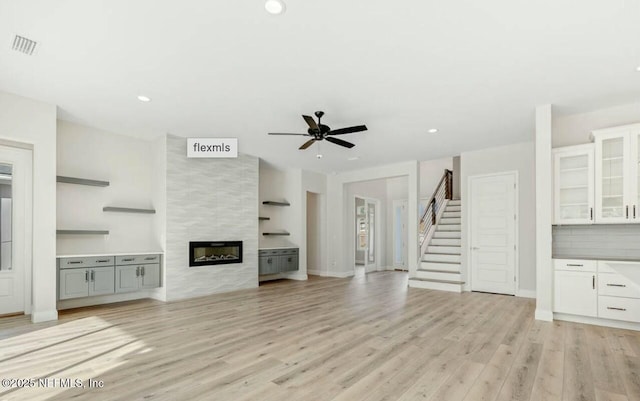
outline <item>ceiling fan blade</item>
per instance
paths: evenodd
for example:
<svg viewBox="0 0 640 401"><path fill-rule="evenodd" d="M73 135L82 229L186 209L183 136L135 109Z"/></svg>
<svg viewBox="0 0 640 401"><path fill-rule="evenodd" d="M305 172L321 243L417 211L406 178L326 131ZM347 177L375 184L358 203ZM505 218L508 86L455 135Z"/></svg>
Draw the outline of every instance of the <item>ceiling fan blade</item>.
<svg viewBox="0 0 640 401"><path fill-rule="evenodd" d="M329 137L324 138L328 141L333 143L347 148L351 148L355 146L355 144L336 138L330 137Z"/></svg>
<svg viewBox="0 0 640 401"><path fill-rule="evenodd" d="M368 130L367 129L366 125L357 125L359 126L355 126L344 128L333 130L327 133L327 135L340 135L359 132L364 131Z"/></svg>
<svg viewBox="0 0 640 401"><path fill-rule="evenodd" d="M310 139L310 140L304 143L299 149L300 150L304 150L311 146L316 140L317 139Z"/></svg>
<svg viewBox="0 0 640 401"><path fill-rule="evenodd" d="M308 136L308 134L290 133L268 133L268 135L282 135L299 136Z"/></svg>
<svg viewBox="0 0 640 401"><path fill-rule="evenodd" d="M311 116L303 115L302 116L312 130L317 130L319 131L320 129L315 121Z"/></svg>

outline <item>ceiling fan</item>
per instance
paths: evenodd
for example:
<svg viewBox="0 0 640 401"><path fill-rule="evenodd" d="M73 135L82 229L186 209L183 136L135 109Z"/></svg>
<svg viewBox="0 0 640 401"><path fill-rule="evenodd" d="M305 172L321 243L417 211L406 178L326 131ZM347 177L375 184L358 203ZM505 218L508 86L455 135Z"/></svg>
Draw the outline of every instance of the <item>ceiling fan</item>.
<svg viewBox="0 0 640 401"><path fill-rule="evenodd" d="M305 136L313 137L298 148L302 150L306 149L317 141L326 140L330 142L350 149L356 145L333 136L360 132L368 130L367 129L366 125L361 125L344 128L333 130L328 126L321 123L321 119L324 115L324 111L316 111L315 114L318 120L317 124L311 116L303 115L303 119L305 120L309 127L306 134L294 133L269 133L269 135L282 135Z"/></svg>

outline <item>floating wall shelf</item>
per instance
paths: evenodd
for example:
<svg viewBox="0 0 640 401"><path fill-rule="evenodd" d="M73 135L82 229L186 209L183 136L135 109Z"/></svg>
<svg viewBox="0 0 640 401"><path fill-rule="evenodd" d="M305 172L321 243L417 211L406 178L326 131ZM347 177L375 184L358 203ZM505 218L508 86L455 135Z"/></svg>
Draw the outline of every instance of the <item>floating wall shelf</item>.
<svg viewBox="0 0 640 401"><path fill-rule="evenodd" d="M113 212L132 213L151 214L155 214L157 210L153 209L148 209L132 208L118 207L106 206L102 208L104 212Z"/></svg>
<svg viewBox="0 0 640 401"><path fill-rule="evenodd" d="M264 217L260 216L259 219L259 220L263 221L266 220L270 220L270 217Z"/></svg>
<svg viewBox="0 0 640 401"><path fill-rule="evenodd" d="M110 231L106 230L58 230L55 232L59 235L108 235Z"/></svg>
<svg viewBox="0 0 640 401"><path fill-rule="evenodd" d="M107 181L104 181L87 179L81 178L61 176L57 176L57 182L64 183L92 186L105 187L109 186L111 184Z"/></svg>
<svg viewBox="0 0 640 401"><path fill-rule="evenodd" d="M286 202L287 201L282 202L276 201L266 201L262 202L264 205L277 206L290 206L290 203Z"/></svg>
<svg viewBox="0 0 640 401"><path fill-rule="evenodd" d="M264 235L262 236L288 236L291 234L287 232L282 232L272 233L266 232L262 234Z"/></svg>

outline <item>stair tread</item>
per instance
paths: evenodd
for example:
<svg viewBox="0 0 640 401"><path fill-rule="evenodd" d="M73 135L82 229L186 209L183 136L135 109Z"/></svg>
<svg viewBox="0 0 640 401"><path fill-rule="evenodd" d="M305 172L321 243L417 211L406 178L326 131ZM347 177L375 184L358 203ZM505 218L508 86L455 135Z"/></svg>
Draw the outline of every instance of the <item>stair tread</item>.
<svg viewBox="0 0 640 401"><path fill-rule="evenodd" d="M432 282L450 284L457 284L461 285L466 283L463 281L449 280L431 279L413 278L408 279L410 280L428 282Z"/></svg>
<svg viewBox="0 0 640 401"><path fill-rule="evenodd" d="M425 252L424 256L425 255L452 255L459 256L462 254L460 253L441 253Z"/></svg>
<svg viewBox="0 0 640 401"><path fill-rule="evenodd" d="M459 271L440 270L432 269L419 269L416 271L435 273L444 273L457 274L461 274L461 272Z"/></svg>
<svg viewBox="0 0 640 401"><path fill-rule="evenodd" d="M422 262L427 263L447 264L457 265L461 265L461 262L457 262L441 261L434 261L424 260L423 258Z"/></svg>

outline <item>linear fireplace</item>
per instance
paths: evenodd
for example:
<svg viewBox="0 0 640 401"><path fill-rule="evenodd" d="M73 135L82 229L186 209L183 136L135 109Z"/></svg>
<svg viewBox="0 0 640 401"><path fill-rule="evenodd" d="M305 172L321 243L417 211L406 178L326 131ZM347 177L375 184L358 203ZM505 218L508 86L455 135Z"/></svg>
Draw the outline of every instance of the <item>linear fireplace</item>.
<svg viewBox="0 0 640 401"><path fill-rule="evenodd" d="M242 241L221 241L217 242L189 242L189 267L198 266L224 264L242 263Z"/></svg>

